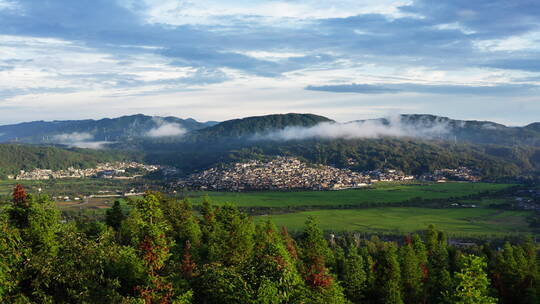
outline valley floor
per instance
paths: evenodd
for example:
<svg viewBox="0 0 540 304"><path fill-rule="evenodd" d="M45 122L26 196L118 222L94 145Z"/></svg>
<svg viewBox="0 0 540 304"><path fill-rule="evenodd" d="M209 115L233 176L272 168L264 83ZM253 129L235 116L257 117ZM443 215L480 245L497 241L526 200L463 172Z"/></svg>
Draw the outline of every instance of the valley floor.
<svg viewBox="0 0 540 304"><path fill-rule="evenodd" d="M369 188L333 191L271 191L249 192L193 192L185 194L196 204L202 202L205 196L209 197L213 203L233 203L240 207L270 207L279 208L315 206L319 207L328 206L337 207L342 206L363 207L410 201L414 203L415 199L429 200L436 199L462 198L466 196L478 194L487 191L500 191L513 185L507 184L481 183L453 182L449 183L406 183L380 182Z"/></svg>
<svg viewBox="0 0 540 304"><path fill-rule="evenodd" d="M512 190L515 185L506 184L452 182L450 183L378 183L372 187L364 189L333 191L293 191L287 192L271 191L249 192L198 192L170 193L180 198L188 197L196 208L207 198L215 205L229 203L236 205L253 216L256 221L261 221L269 217L279 226L285 226L292 232L301 229L309 216L315 216L323 229L329 232L352 231L366 233L400 234L422 230L432 223L454 236L474 236L501 237L509 235L536 233L529 225L528 220L535 214L535 210L519 210L515 203L516 197ZM129 199L139 198L135 196L128 198L122 197L122 193L137 188L139 192L158 186L147 181L120 181L93 179L76 179L70 180L23 182L31 193L36 193L38 188L42 188L43 193L58 197L57 204L67 214L86 212L90 217L103 216L106 209L111 207L114 200L121 200L124 206ZM0 181L0 196L8 197L14 185L15 181ZM63 200L64 196L70 196L69 200ZM73 200L77 196L81 196L81 200Z"/></svg>
<svg viewBox="0 0 540 304"><path fill-rule="evenodd" d="M329 232L338 232L351 231L373 233L387 233L400 235L425 229L428 225L432 224L454 236L464 235L469 236L493 236L498 237L504 235L532 232L525 219L530 215L531 211L510 211L481 208L438 209L409 207L384 207L376 208L349 210L318 210L266 216L256 216L255 221L261 221L269 217L278 226L285 226L292 232L300 231L309 215L317 218L321 228Z"/></svg>

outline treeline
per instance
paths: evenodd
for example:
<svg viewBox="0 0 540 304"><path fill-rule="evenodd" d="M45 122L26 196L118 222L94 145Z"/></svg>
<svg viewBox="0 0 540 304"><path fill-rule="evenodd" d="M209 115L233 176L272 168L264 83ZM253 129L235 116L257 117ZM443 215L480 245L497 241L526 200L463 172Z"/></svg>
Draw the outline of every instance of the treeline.
<svg viewBox="0 0 540 304"><path fill-rule="evenodd" d="M58 170L70 167L81 168L87 168L94 167L97 163L115 161L137 159L137 156L133 153L118 151L102 150L80 149L75 148L71 149L48 146L38 146L15 144L0 144L0 178L10 174L15 174L22 170L31 170L36 168Z"/></svg>
<svg viewBox="0 0 540 304"><path fill-rule="evenodd" d="M62 221L59 212L47 197L27 195L19 185L14 191L12 203L0 213L0 302L7 303L301 303L309 304L348 303L509 303L537 303L540 290L537 255L538 247L530 239L515 245L507 243L501 248L493 248L488 244L461 248L449 245L445 234L431 226L423 233L406 236L402 242L383 241L373 237L368 240L351 235L325 237L314 218L307 219L302 234L292 236L284 229L278 229L269 221L255 225L250 217L230 205L216 207L206 201L199 215L193 212L189 202L170 199L158 193L150 193L126 207L116 203L107 213L105 222Z"/></svg>

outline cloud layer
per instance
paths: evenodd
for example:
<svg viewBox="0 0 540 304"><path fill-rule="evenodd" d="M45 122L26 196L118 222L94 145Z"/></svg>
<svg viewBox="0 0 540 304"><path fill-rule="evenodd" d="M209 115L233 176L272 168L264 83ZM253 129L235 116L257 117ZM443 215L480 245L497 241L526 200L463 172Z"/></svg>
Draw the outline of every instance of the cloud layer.
<svg viewBox="0 0 540 304"><path fill-rule="evenodd" d="M388 0L286 1L203 0L199 1L111 0L80 1L64 0L39 1L29 0L0 0L0 111L7 114L2 119L10 122L48 117L62 119L73 118L67 107L88 105L83 113L94 118L132 109L149 114L188 115L203 119L223 120L227 118L285 110L303 112L313 108L325 108L330 116L366 115L376 107L396 109L410 108L449 115L453 103L461 103L465 95L469 99L466 117L488 118L483 98L491 98L492 108L511 116L508 120L521 121L520 113L540 114L537 88L540 84L540 17L540 1L479 0L475 1L457 0ZM336 97L330 100L322 94L327 92L353 92L372 97L378 101L354 97ZM420 94L422 98L408 99L406 94ZM437 104L443 95L447 109Z"/></svg>
<svg viewBox="0 0 540 304"><path fill-rule="evenodd" d="M536 85L524 84L485 85L481 86L469 85L437 85L433 84L393 83L385 84L351 84L333 85L307 86L305 90L318 91L322 91L340 93L380 94L393 94L402 92L423 93L449 95L503 95L518 94L530 94L535 95L540 93L540 86Z"/></svg>
<svg viewBox="0 0 540 304"><path fill-rule="evenodd" d="M53 142L65 145L72 147L92 149L103 149L108 144L114 143L107 141L94 141L94 135L90 133L84 132L74 132L72 133L64 133L56 135L52 137Z"/></svg>
<svg viewBox="0 0 540 304"><path fill-rule="evenodd" d="M400 137L423 138L437 138L449 134L449 127L447 123L443 121L438 121L427 123L404 123L399 116L393 116L383 120L381 119L343 123L321 123L312 127L289 127L282 130L255 136L253 140L299 140L316 138L329 139L336 139L340 138L347 139L377 138L384 137Z"/></svg>
<svg viewBox="0 0 540 304"><path fill-rule="evenodd" d="M174 123L163 123L154 128L153 128L146 133L146 136L153 137L163 137L180 136L184 135L187 131L178 124Z"/></svg>

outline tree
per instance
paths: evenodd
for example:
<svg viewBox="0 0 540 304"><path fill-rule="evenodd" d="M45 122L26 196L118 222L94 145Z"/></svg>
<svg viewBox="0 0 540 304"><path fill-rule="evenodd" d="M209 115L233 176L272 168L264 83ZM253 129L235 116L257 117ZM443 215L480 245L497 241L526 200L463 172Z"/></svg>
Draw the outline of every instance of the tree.
<svg viewBox="0 0 540 304"><path fill-rule="evenodd" d="M462 304L493 304L497 303L497 300L489 295L489 281L485 269L487 267L487 263L483 258L472 255L463 256L461 261L463 265L461 270L455 274L455 287L453 293L446 293L446 296L452 299L451 303Z"/></svg>
<svg viewBox="0 0 540 304"><path fill-rule="evenodd" d="M365 270L365 265L363 257L357 252L357 248L351 248L345 258L345 262L343 266L343 275L342 282L343 280L344 291L348 299L355 303L361 303L365 297L366 290L367 278Z"/></svg>
<svg viewBox="0 0 540 304"><path fill-rule="evenodd" d="M378 298L383 301L380 303L391 304L402 304L403 302L400 283L401 279L400 266L397 257L397 249L395 243L387 243L381 249L377 258L376 273L376 286L378 286Z"/></svg>
<svg viewBox="0 0 540 304"><path fill-rule="evenodd" d="M497 253L494 259L493 276L493 283L498 292L500 298L503 303L534 303L538 301L538 293L539 283L536 256L536 250L533 244L529 240L526 243L520 246L505 243L502 250Z"/></svg>
<svg viewBox="0 0 540 304"><path fill-rule="evenodd" d="M190 202L186 199L179 202L172 199L163 199L161 202L161 206L165 220L168 222L171 227L169 233L175 241L176 246L172 248L171 252L173 255L175 260L184 259L187 253L192 263L200 261L200 253L202 237L202 233L198 218L194 214ZM189 249L185 247L189 245Z"/></svg>
<svg viewBox="0 0 540 304"><path fill-rule="evenodd" d="M14 189L13 192L12 197L14 205L21 207L28 207L27 201L27 197L26 192L24 188L21 184L17 184Z"/></svg>
<svg viewBox="0 0 540 304"><path fill-rule="evenodd" d="M41 262L38 274L33 280L34 289L43 291L42 297L51 299L55 303L90 303L105 302L109 303L120 302L122 297L118 292L119 283L117 279L106 275L106 266L109 255L119 250L116 246L108 241L104 235L95 240L87 238L83 233L76 231L76 227L72 224L67 224L59 234L63 241L60 245L56 257Z"/></svg>
<svg viewBox="0 0 540 304"><path fill-rule="evenodd" d="M430 302L438 303L444 300L443 296L449 289L451 285L451 276L449 270L449 257L447 247L447 241L444 234L435 230L434 226L431 224L426 233L426 242L428 253L428 264L427 271L428 275L426 283L427 295Z"/></svg>
<svg viewBox="0 0 540 304"><path fill-rule="evenodd" d="M234 267L227 267L218 263L210 263L202 266L200 276L196 279L194 297L195 303L214 304L239 304L250 303L253 292L250 288L249 285Z"/></svg>
<svg viewBox="0 0 540 304"><path fill-rule="evenodd" d="M210 206L209 203L202 209L203 219L201 223L201 227L203 234L203 238L206 242L205 246L206 258L209 262L220 262L227 266L236 265L248 261L251 256L254 244L253 243L254 226L251 220L246 214L241 212L235 207L231 205L225 205L218 208Z"/></svg>
<svg viewBox="0 0 540 304"><path fill-rule="evenodd" d="M28 227L28 210L29 206L26 192L23 186L18 183L13 190L12 197L12 205L9 211L10 217L10 221L14 226L18 228L23 229Z"/></svg>
<svg viewBox="0 0 540 304"><path fill-rule="evenodd" d="M107 225L108 225L114 229L117 230L121 227L121 223L125 218L121 205L119 201L115 201L112 207L106 211L106 218L105 218Z"/></svg>
<svg viewBox="0 0 540 304"><path fill-rule="evenodd" d="M305 282L310 288L306 295L307 299L306 303L337 303L347 303L342 287L334 279L326 265L326 261L331 257L332 253L325 238L314 217L309 217L306 221L304 229L299 241L301 267L301 271L304 277Z"/></svg>
<svg viewBox="0 0 540 304"><path fill-rule="evenodd" d="M326 267L326 262L328 258L332 253L328 246L327 242L324 238L323 235L314 217L309 217L306 221L303 234L300 239L301 256L300 256L303 263L303 272L305 277L306 283L312 287L319 287L326 288L332 285L333 278Z"/></svg>
<svg viewBox="0 0 540 304"><path fill-rule="evenodd" d="M409 241L399 249L399 253L401 269L401 284L403 292L403 298L405 303L421 303L423 296L423 285L424 273L421 262L417 255L412 243Z"/></svg>
<svg viewBox="0 0 540 304"><path fill-rule="evenodd" d="M0 302L4 303L27 302L19 289L22 276L22 266L25 255L24 249L21 238L18 231L8 225L7 219L0 213L0 251L1 255L0 262Z"/></svg>
<svg viewBox="0 0 540 304"><path fill-rule="evenodd" d="M249 281L255 293L255 303L302 303L301 292L305 287L303 280L297 270L295 261L291 257L285 246L282 238L274 224L269 219L256 227L255 240L255 245L252 259L244 272L249 274Z"/></svg>
<svg viewBox="0 0 540 304"><path fill-rule="evenodd" d="M174 297L174 293L172 285L160 274L170 256L170 249L173 243L167 236L170 227L163 217L163 213L160 207L159 195L152 193L146 193L143 199L134 202L134 208L127 219L122 222L121 231L122 238L132 246L138 249L139 258L143 261L148 278L148 282L142 286L137 287L140 297L147 303L170 303Z"/></svg>

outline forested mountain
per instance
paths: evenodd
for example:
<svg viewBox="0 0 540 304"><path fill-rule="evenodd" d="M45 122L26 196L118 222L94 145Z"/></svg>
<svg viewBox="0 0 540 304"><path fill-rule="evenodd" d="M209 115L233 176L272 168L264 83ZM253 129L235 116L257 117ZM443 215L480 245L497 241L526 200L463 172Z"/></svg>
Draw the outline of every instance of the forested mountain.
<svg viewBox="0 0 540 304"><path fill-rule="evenodd" d="M311 127L324 122L334 122L331 119L321 116L310 114L302 114L290 113L288 114L277 114L271 115L250 117L238 119L229 120L210 127L198 130L191 133L190 140L204 141L207 140L214 141L224 139L250 137L256 134L263 134L267 132L284 129L290 127Z"/></svg>
<svg viewBox="0 0 540 304"><path fill-rule="evenodd" d="M401 115L393 119L384 118L376 120L387 126L399 124L395 127L407 128L406 130L412 132L426 130L437 130L429 136L455 142L465 142L477 144L519 145L540 146L540 123L533 123L523 127L511 127L501 124L488 121L462 120L456 120L445 117L423 114L413 114L409 115ZM359 122L366 122L366 120L360 120Z"/></svg>
<svg viewBox="0 0 540 304"><path fill-rule="evenodd" d="M10 125L0 126L0 142L14 141L30 143L65 143L71 139L76 140L78 135L78 139L96 141L123 141L147 136L150 137L159 137L159 131L152 134L152 130L157 130L161 127L164 135L178 135L182 135L186 132L203 128L214 125L215 122L200 123L193 119L182 119L174 117L156 117L137 114L138 115L124 116L112 119L108 118L97 120L89 120L45 121L37 121ZM68 137L72 134L72 138Z"/></svg>
<svg viewBox="0 0 540 304"><path fill-rule="evenodd" d="M360 171L387 168L400 169L411 174L421 174L435 169L465 166L478 170L486 177L495 178L534 174L540 170L540 123L534 123L524 127L510 127L487 121L465 121L430 115L402 115L390 118L339 123L328 118L311 114L299 114L289 113L244 118L217 123L202 124L192 120L182 120L173 117L161 118L139 115L94 121L40 122L0 127L0 133L13 134L5 130L28 127L21 135L20 140L65 140L59 143L69 146L91 146L112 148L118 151L130 151L147 162L178 167L184 175L221 164L241 160L279 155L299 157L311 162L349 168ZM53 168L62 165L54 162L50 164ZM30 164L37 158L28 156ZM78 143L76 137L83 137ZM9 168L16 168L16 163Z"/></svg>
<svg viewBox="0 0 540 304"><path fill-rule="evenodd" d="M525 128L531 130L538 132L540 132L540 122L535 122L537 123L532 123L526 126Z"/></svg>
<svg viewBox="0 0 540 304"><path fill-rule="evenodd" d="M69 167L82 168L94 167L97 163L111 161L134 159L136 155L118 151L95 150L87 149L69 149L47 146L35 146L15 144L0 144L0 177L10 174L18 173L21 170L28 170L36 168L59 170L60 169L65 169Z"/></svg>
<svg viewBox="0 0 540 304"><path fill-rule="evenodd" d="M191 132L181 140L186 141L215 141L236 139L263 140L273 136L274 139L325 138L359 138L388 137L429 139L457 143L484 144L512 146L540 146L540 123L533 123L523 127L511 127L489 121L457 120L439 116L424 114L405 114L394 117L368 120L360 120L344 123L338 123L328 118L311 114L281 114L243 118L226 121L211 127L205 128ZM277 138L273 132L287 129L290 133L278 134ZM319 129L314 129L315 126L323 126ZM299 134L289 134L295 132Z"/></svg>
<svg viewBox="0 0 540 304"><path fill-rule="evenodd" d="M311 139L280 142L272 141L232 142L218 144L207 143L203 144L162 145L159 151L157 146L149 145L145 146L147 161L176 166L187 174L221 164L278 155L299 157L309 162L330 165L340 168L350 168L358 171L395 168L410 174L426 173L436 169L464 166L479 170L484 177L495 178L532 174L540 169L540 149L535 147L513 147L490 145L452 144L454 143L407 139L382 138L378 139Z"/></svg>
<svg viewBox="0 0 540 304"><path fill-rule="evenodd" d="M323 124L330 124L336 127L350 126L351 123L359 124L360 130L376 125L383 136L431 139L478 144L517 145L540 146L540 123L532 123L523 127L511 127L488 121L477 121L455 120L445 117L422 114L401 115L391 118L384 118L368 120L359 120L342 124L320 115L289 113L250 117L225 121L220 123L214 122L201 123L191 119L182 119L174 117L154 117L141 114L110 119L90 120L54 121L50 122L40 121L0 126L0 142L13 141L36 143L48 143L65 144L66 136L72 134L79 135L84 134L92 137L84 140L116 142L122 144L141 141L160 142L162 137L168 137L166 142L220 141L234 139L253 139L253 135L266 135L274 131L295 128L299 130ZM367 131L356 136L348 133L348 137L361 138L370 138L375 137ZM389 128L386 133L382 128ZM311 134L313 138L319 134ZM340 137L338 133L334 137Z"/></svg>

